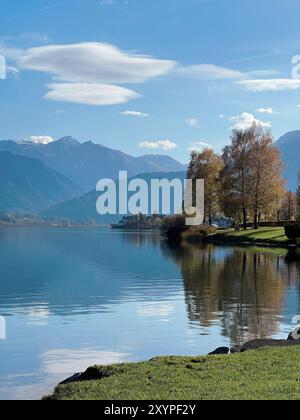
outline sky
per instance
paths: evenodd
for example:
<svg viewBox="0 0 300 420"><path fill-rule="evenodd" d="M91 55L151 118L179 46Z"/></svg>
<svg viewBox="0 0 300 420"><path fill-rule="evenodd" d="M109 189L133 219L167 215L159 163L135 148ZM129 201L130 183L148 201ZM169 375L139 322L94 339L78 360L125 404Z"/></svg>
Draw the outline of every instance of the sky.
<svg viewBox="0 0 300 420"><path fill-rule="evenodd" d="M230 140L232 128L247 129L254 121L273 132L275 140L288 131L300 129L300 27L299 22L300 4L298 0L169 0L49 0L1 0L0 12L0 139L25 140L46 143L65 136L72 136L82 142L91 141L137 156L144 154L167 154L183 162L187 162L190 151L212 146L218 153ZM5 57L6 73L1 67Z"/></svg>

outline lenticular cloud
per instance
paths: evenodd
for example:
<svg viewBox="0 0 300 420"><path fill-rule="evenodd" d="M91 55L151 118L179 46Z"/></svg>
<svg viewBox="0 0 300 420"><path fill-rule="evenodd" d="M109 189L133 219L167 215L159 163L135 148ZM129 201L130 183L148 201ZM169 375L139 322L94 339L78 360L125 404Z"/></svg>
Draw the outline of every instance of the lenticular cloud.
<svg viewBox="0 0 300 420"><path fill-rule="evenodd" d="M139 96L134 90L114 85L118 84L141 83L151 78L169 73L176 65L174 61L161 60L146 56L126 53L112 45L103 43L82 43L70 45L52 45L28 49L19 60L20 68L49 73L58 81L62 82L49 85L51 91L44 95L46 99L93 105L111 105L125 103Z"/></svg>
<svg viewBox="0 0 300 420"><path fill-rule="evenodd" d="M52 45L29 49L21 59L20 63L23 68L52 73L61 80L73 82L106 83L110 84L119 83L142 83L150 78L166 74L174 68L176 64L175 61L161 60L146 56L128 54L109 44L101 43L80 43L82 44L64 45Z"/></svg>
<svg viewBox="0 0 300 420"><path fill-rule="evenodd" d="M132 90L119 86L111 85L88 83L57 83L48 85L51 90L45 95L45 99L56 101L70 102L73 103L89 105L113 105L125 103L140 96Z"/></svg>

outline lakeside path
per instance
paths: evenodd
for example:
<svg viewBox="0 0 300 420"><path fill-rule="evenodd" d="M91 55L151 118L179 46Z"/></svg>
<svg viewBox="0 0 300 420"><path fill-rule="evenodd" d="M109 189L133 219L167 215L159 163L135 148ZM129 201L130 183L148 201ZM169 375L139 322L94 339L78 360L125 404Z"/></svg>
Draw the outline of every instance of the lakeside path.
<svg viewBox="0 0 300 420"><path fill-rule="evenodd" d="M300 400L300 392L299 376L300 364L300 346L283 348L271 348L223 356L189 357L159 357L147 362L107 366L100 366L91 368L86 376L88 380L57 386L53 396L46 398L52 400L193 400Z"/></svg>
<svg viewBox="0 0 300 420"><path fill-rule="evenodd" d="M208 238L208 242L220 244L235 244L268 246L279 247L286 247L295 246L287 238L283 227L265 227L257 230L249 229L245 231L244 230L237 232L233 229L223 230L209 236Z"/></svg>

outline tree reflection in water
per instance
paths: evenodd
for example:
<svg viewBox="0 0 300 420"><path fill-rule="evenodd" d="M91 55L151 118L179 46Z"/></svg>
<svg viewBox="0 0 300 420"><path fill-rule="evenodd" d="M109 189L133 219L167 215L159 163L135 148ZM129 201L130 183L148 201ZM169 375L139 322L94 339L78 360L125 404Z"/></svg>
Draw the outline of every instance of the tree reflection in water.
<svg viewBox="0 0 300 420"><path fill-rule="evenodd" d="M282 314L288 288L299 284L300 262L299 254L295 251L255 249L251 248L219 248L212 245L200 246L183 244L177 247L173 247L164 242L161 245L164 253L169 256L181 267L188 317L192 325L197 324L205 328L220 323L223 336L229 337L233 345L239 344L254 338L266 338L274 336L278 333L280 315Z"/></svg>

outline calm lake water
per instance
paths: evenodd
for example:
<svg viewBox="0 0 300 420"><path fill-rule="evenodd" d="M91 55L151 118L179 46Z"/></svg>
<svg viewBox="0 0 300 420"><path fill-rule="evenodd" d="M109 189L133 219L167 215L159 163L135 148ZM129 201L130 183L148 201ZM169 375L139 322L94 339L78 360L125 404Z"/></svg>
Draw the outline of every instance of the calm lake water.
<svg viewBox="0 0 300 420"><path fill-rule="evenodd" d="M5 316L7 324L7 340L0 340L0 399L36 399L52 391L54 385L76 372L85 370L89 365L142 360L159 355L204 355L219 346L231 346L256 337L286 337L291 330L293 316L300 313L300 255L282 250L275 250L206 246L189 246L170 248L158 233L130 233L114 231L9 228L0 230L0 315Z"/></svg>

